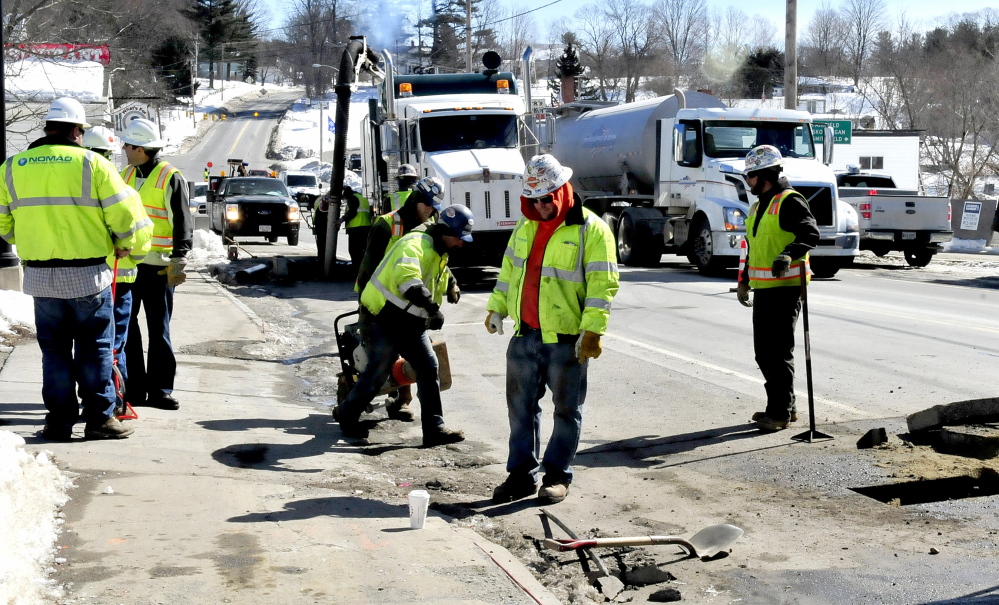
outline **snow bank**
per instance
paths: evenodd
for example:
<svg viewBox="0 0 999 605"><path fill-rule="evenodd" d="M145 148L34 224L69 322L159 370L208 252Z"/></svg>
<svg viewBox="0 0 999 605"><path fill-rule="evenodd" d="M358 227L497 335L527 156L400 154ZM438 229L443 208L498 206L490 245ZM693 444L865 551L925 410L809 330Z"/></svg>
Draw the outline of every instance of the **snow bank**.
<svg viewBox="0 0 999 605"><path fill-rule="evenodd" d="M967 240L958 238L954 238L952 241L941 244L941 250L944 252L951 252L976 253L985 250L987 246L987 240Z"/></svg>
<svg viewBox="0 0 999 605"><path fill-rule="evenodd" d="M276 147L278 151L279 159L288 160L300 159L306 157L318 157L320 133L320 112L317 105L307 106L301 103L294 103L279 125ZM367 100L369 92L360 90L351 97L348 122L347 149L359 149L361 145L361 127L368 114ZM335 101L330 101L322 113L323 131L323 148L324 154L332 152L334 143L334 134L328 131L329 120L335 120Z"/></svg>
<svg viewBox="0 0 999 605"><path fill-rule="evenodd" d="M40 605L61 596L61 591L48 576L52 564L56 562L54 546L61 529L61 514L56 511L68 501L67 491L73 484L55 465L44 451L35 455L24 450L24 439L8 431L0 431L0 554L0 603L24 605Z"/></svg>
<svg viewBox="0 0 999 605"><path fill-rule="evenodd" d="M20 292L6 290L0 290L0 333L11 333L12 326L20 326L34 335L35 330L33 304L33 298Z"/></svg>
<svg viewBox="0 0 999 605"><path fill-rule="evenodd" d="M6 69L6 90L8 98L30 99L37 101L51 100L65 96L72 97L82 102L96 102L101 100L103 95L104 66L98 62L90 61L72 61L52 59L26 59L21 61L12 62Z"/></svg>
<svg viewBox="0 0 999 605"><path fill-rule="evenodd" d="M225 247L220 236L203 229L199 229L194 232L193 245L186 258L189 267L195 269L202 269L210 265L225 262L227 262L226 251Z"/></svg>

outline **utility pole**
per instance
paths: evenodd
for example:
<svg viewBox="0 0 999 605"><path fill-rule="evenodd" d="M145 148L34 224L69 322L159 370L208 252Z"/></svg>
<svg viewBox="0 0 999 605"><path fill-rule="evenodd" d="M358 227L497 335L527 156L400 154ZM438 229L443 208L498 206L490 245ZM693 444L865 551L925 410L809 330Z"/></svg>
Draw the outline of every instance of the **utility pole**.
<svg viewBox="0 0 999 605"><path fill-rule="evenodd" d="M797 21L796 14L797 0L786 0L786 26L785 41L784 96L786 109L797 109L797 79L796 34Z"/></svg>
<svg viewBox="0 0 999 605"><path fill-rule="evenodd" d="M190 85L191 89L191 103L192 125L197 128L195 95L195 83L198 73L198 40L196 36L194 41L195 49L194 58L191 75L191 81Z"/></svg>
<svg viewBox="0 0 999 605"><path fill-rule="evenodd" d="M466 0L466 71L470 74L472 71L472 39L471 14L472 0Z"/></svg>
<svg viewBox="0 0 999 605"><path fill-rule="evenodd" d="M13 250L12 246L0 237L0 284L5 289L21 291L21 281L20 262ZM5 79L2 74L5 73L5 56L0 52L0 127L0 162L5 161L7 157L6 152L6 126ZM0 47L3 47L3 30L0 28ZM2 0L0 0L0 15L4 14Z"/></svg>

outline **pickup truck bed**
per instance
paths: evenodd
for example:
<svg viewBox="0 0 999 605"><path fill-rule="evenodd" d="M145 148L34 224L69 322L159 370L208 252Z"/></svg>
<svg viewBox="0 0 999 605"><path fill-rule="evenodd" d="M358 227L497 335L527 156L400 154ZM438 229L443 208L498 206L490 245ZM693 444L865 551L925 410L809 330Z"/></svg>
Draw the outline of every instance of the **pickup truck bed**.
<svg viewBox="0 0 999 605"><path fill-rule="evenodd" d="M939 249L939 244L952 240L950 198L913 195L898 195L894 189L871 190L866 188L853 188L841 187L839 191L842 200L848 203L858 211L861 249L870 250L881 257L892 250L902 251L908 263L916 267L926 266Z"/></svg>

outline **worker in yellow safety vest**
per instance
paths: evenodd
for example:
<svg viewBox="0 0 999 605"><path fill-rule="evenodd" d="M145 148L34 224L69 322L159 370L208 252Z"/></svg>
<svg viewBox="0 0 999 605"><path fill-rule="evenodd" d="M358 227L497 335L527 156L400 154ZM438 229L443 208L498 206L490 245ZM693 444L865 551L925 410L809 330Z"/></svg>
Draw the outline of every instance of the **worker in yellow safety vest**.
<svg viewBox="0 0 999 605"><path fill-rule="evenodd" d="M794 361L795 327L801 307L801 273L804 268L806 283L810 278L809 251L819 243L820 231L804 197L792 189L786 178L781 175L783 160L778 148L768 145L761 145L751 150L745 160L746 181L757 201L752 204L746 221L747 263L740 275L737 292L738 302L753 309L753 327L755 359L764 377L767 400L766 411L754 413L753 420L760 431L769 432L785 429L797 419L794 389ZM750 301L750 290L755 293Z"/></svg>
<svg viewBox="0 0 999 605"><path fill-rule="evenodd" d="M440 330L444 321L440 308L447 285L449 255L472 239L471 232L474 221L471 211L463 206L451 206L442 211L439 223L420 226L402 237L388 250L361 294L360 319L363 345L368 360L349 396L333 410L334 419L339 423L342 434L347 438L364 439L368 433L360 424L359 417L392 373L393 367L401 355L415 370L421 409L421 419L424 447L463 441L463 432L444 427L437 362L426 330Z"/></svg>
<svg viewBox="0 0 999 605"><path fill-rule="evenodd" d="M389 195L383 204L383 213L394 212L402 208L405 204L406 200L420 178L419 174L414 166L410 164L403 164L399 166L397 174L397 182L398 190Z"/></svg>
<svg viewBox="0 0 999 605"><path fill-rule="evenodd" d="M133 206L133 212L145 218L147 223L147 237L143 245L133 247L128 255L120 258L113 254L108 257L108 264L115 272L115 281L113 309L114 325L114 335L113 348L118 368L123 380L127 380L127 363L124 347L131 315L132 299L131 289L137 274L137 268L151 248L152 223L148 218L142 205L141 197L137 193L129 198ZM83 138L83 146L111 160L115 146L114 134L110 129L96 126L86 131ZM124 405L124 401L118 401L119 413Z"/></svg>
<svg viewBox="0 0 999 605"><path fill-rule="evenodd" d="M371 205L367 198L362 195L362 186L360 178L352 172L348 171L344 177L341 199L346 208L345 213L338 219L337 228L344 223L348 241L348 253L350 257L353 274L356 276L363 258L366 244L373 220Z"/></svg>
<svg viewBox="0 0 999 605"><path fill-rule="evenodd" d="M588 361L601 355L601 337L607 330L611 304L619 285L614 236L606 223L575 200L570 180L573 171L548 154L535 156L526 164L521 202L522 216L511 235L496 284L487 304L486 330L490 333L503 333L503 318L512 317L515 332L507 350L507 399L510 427L507 479L493 491L494 502L509 502L538 493L539 500L550 504L565 499L574 474L570 466L580 440ZM555 407L553 433L540 464L540 401L546 386L551 390ZM538 470L544 470L543 485L538 492Z"/></svg>
<svg viewBox="0 0 999 605"><path fill-rule="evenodd" d="M128 166L122 173L126 183L139 191L145 210L153 222L154 229L151 250L137 268L136 279L132 287L133 304L125 347L128 379L126 389L130 403L170 410L179 409L179 402L172 396L177 366L170 336L170 322L173 310L174 289L185 281L185 258L193 243L193 219L189 209L189 191L182 173L158 156L165 143L156 125L148 120L136 119L131 122L121 136ZM148 358L144 363L141 330L138 321L139 311L144 308L146 317Z"/></svg>
<svg viewBox="0 0 999 605"><path fill-rule="evenodd" d="M113 303L109 289L114 277L106 261L110 253L125 258L133 248L144 247L150 236L150 220L136 210L135 192L127 187L112 164L100 155L80 147L86 130L90 128L82 105L71 97L53 100L45 117L44 137L33 142L27 151L13 155L0 168L0 237L15 246L25 265L23 291L33 297L37 338L42 354L42 396L47 412L42 438L69 442L82 405L86 439L126 438L135 430L115 418L115 399L112 379Z"/></svg>

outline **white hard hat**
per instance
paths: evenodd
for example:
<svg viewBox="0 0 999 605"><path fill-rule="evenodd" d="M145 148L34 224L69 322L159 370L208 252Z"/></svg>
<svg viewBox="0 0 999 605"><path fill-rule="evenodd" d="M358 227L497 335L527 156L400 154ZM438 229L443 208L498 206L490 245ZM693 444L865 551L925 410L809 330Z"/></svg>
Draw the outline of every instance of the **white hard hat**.
<svg viewBox="0 0 999 605"><path fill-rule="evenodd" d="M62 97L55 100L51 103L45 118L46 121L57 122L64 122L78 125L85 130L92 126L87 122L85 111L81 103L74 99L67 97Z"/></svg>
<svg viewBox="0 0 999 605"><path fill-rule="evenodd" d="M344 175L343 186L351 188L354 192L360 192L363 185L361 178L355 173L351 171L346 171Z"/></svg>
<svg viewBox="0 0 999 605"><path fill-rule="evenodd" d="M533 156L525 167L524 178L524 187L521 195L530 198L539 198L552 193L569 181L573 173L572 169L562 166L554 156L547 154Z"/></svg>
<svg viewBox="0 0 999 605"><path fill-rule="evenodd" d="M159 130L156 124L149 120L145 119L135 119L129 123L127 127L120 137L123 143L144 148L160 149L165 145L165 141L160 137Z"/></svg>
<svg viewBox="0 0 999 605"><path fill-rule="evenodd" d="M745 174L752 172L769 168L779 167L783 164L783 160L779 151L776 147L769 145L763 145L753 148L747 155L745 161Z"/></svg>
<svg viewBox="0 0 999 605"><path fill-rule="evenodd" d="M94 126L86 131L83 138L83 146L89 149L101 151L105 151L114 149L114 134L110 129L100 126Z"/></svg>

